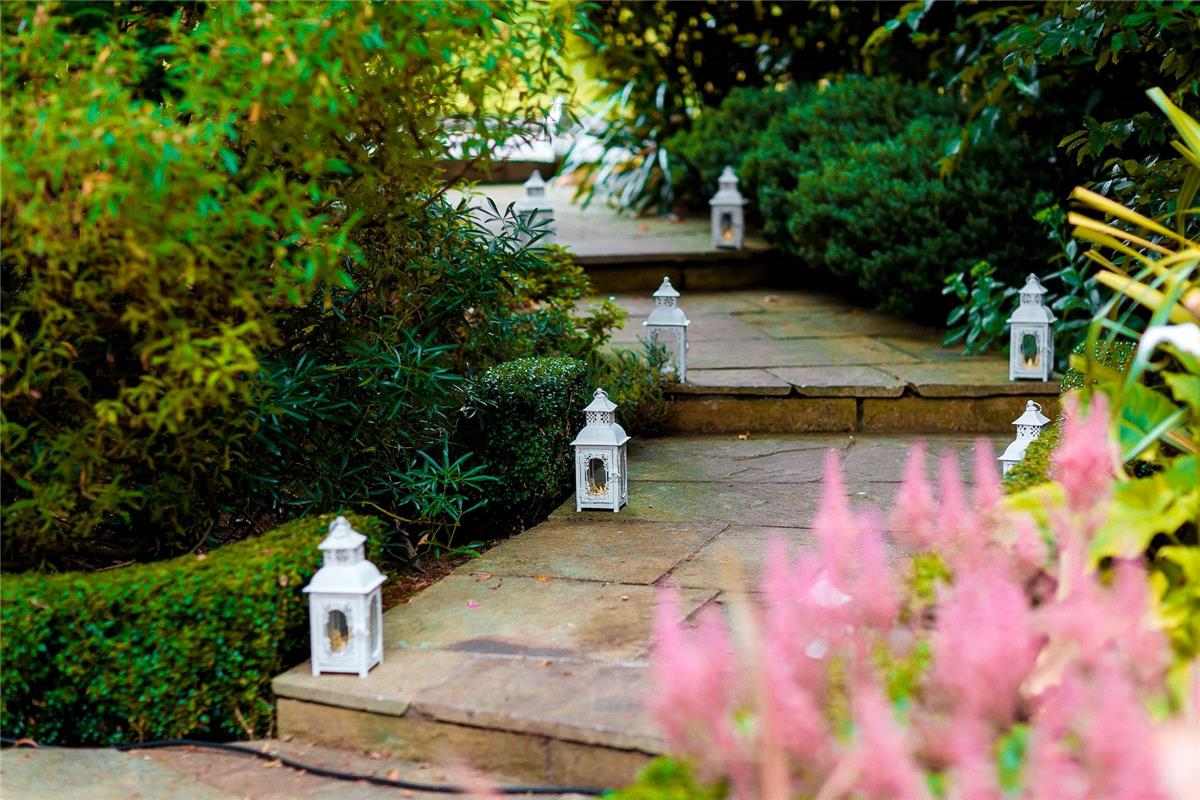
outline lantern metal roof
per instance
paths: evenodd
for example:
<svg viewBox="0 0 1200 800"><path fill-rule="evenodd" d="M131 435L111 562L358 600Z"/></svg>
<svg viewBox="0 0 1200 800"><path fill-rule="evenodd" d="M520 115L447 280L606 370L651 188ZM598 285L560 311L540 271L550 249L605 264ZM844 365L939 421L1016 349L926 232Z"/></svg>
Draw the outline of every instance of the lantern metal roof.
<svg viewBox="0 0 1200 800"><path fill-rule="evenodd" d="M998 460L1004 462L1017 462L1021 461L1027 448L1033 440L1019 437L1009 444Z"/></svg>
<svg viewBox="0 0 1200 800"><path fill-rule="evenodd" d="M595 392L593 401L584 410L588 424L579 433L571 445L576 446L619 446L625 444L630 438L621 426L615 422L614 411L618 406L608 399L607 393L599 387Z"/></svg>
<svg viewBox="0 0 1200 800"><path fill-rule="evenodd" d="M1041 413L1040 409L1036 403L1028 400L1026 409L1021 416L1012 423L1015 426L1025 426L1027 425L1040 427L1045 425L1050 422L1050 419Z"/></svg>
<svg viewBox="0 0 1200 800"><path fill-rule="evenodd" d="M712 206L728 205L743 206L748 202L737 188L738 180L732 166L726 165L718 180L719 191L709 200Z"/></svg>
<svg viewBox="0 0 1200 800"><path fill-rule="evenodd" d="M546 192L547 183L536 168L524 183L525 195L516 201L515 206L518 211L544 211L551 208L550 202Z"/></svg>
<svg viewBox="0 0 1200 800"><path fill-rule="evenodd" d="M327 553L324 565L317 571L308 585L302 590L306 593L333 593L361 595L369 592L381 585L385 579L375 565L360 555L354 555L343 561L332 559ZM339 516L330 526L329 536L317 547L322 551L348 551L352 553L365 543L366 537L353 529L345 517Z"/></svg>
<svg viewBox="0 0 1200 800"><path fill-rule="evenodd" d="M682 309L677 306L676 300L680 295L670 282L669 277L664 277L663 282L653 296L657 301L643 326L686 326L691 323Z"/></svg>
<svg viewBox="0 0 1200 800"><path fill-rule="evenodd" d="M1036 275L1031 273L1027 277L1026 285L1019 290L1020 302L1017 308L1006 322L1011 323L1040 323L1044 324L1056 322L1056 318L1050 308L1043 303L1042 296L1046 294L1046 290L1040 283Z"/></svg>

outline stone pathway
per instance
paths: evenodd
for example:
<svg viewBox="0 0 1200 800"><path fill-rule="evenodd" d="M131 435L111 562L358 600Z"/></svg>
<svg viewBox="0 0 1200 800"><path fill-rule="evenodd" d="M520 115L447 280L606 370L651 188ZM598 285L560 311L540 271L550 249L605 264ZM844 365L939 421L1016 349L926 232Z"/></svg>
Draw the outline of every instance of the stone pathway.
<svg viewBox="0 0 1200 800"><path fill-rule="evenodd" d="M448 795L323 777L284 767L280 763L198 747L184 746L150 750L121 752L103 748L23 748L0 751L0 795L6 800L54 800L72 798L87 800L394 800L399 797L430 800ZM425 784L481 786L481 778L490 786L517 785L510 777L494 774L480 776L461 763L432 764L388 758L381 753L329 748L307 742L270 740L245 743L314 767ZM548 795L563 800L584 797L576 794Z"/></svg>
<svg viewBox="0 0 1200 800"><path fill-rule="evenodd" d="M684 292L679 302L690 318L687 384L672 388L671 430L688 433L731 432L972 432L1001 434L1020 413L1027 399L1035 399L1053 415L1057 400L1057 382L1009 382L1007 358L996 355L967 357L958 349L942 347L940 330L857 307L834 295L793 290L754 289L718 292ZM614 294L615 301L630 312L625 327L614 334L613 347L635 347L644 330L642 323L654 305L649 292Z"/></svg>
<svg viewBox="0 0 1200 800"><path fill-rule="evenodd" d="M604 786L622 786L665 743L642 708L647 689L648 638L658 587L668 581L679 585L687 614L726 597L732 576L745 569L745 586L754 586L769 537L780 536L795 549L814 546L809 526L818 503L823 453L834 448L843 454L851 498L887 507L896 491L910 437L828 436L672 437L633 443L630 458L630 505L621 512L576 512L571 499L542 524L499 545L385 615L386 660L369 677L311 676L306 663L275 679L281 733L336 747L355 747L438 763L466 758L475 768L524 780ZM950 450L969 458L970 438L933 437L931 451Z"/></svg>
<svg viewBox="0 0 1200 800"><path fill-rule="evenodd" d="M586 265L627 262L631 258L641 262L667 262L676 260L741 259L771 251L766 241L754 235L748 236L743 251L714 250L711 245L710 223L707 216L682 219L655 216L642 218L620 214L598 201L585 208L571 202L574 187L552 182L547 186L547 195L555 210L557 242L569 247L580 262ZM523 185L518 183L479 185L476 191L494 201L501 210L525 196Z"/></svg>

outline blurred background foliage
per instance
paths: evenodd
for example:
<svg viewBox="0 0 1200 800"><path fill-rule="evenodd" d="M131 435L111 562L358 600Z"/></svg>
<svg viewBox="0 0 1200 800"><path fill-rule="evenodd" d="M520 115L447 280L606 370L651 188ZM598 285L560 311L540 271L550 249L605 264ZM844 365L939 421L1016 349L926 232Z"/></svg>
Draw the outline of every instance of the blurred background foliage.
<svg viewBox="0 0 1200 800"><path fill-rule="evenodd" d="M952 335L976 351L997 341L986 321L999 316L1014 275L1053 272L1051 301L1069 317L1058 351L1068 354L1099 301L1076 247L1064 230L1065 198L1080 183L1156 219L1175 214L1185 161L1169 150L1170 125L1144 97L1156 85L1180 108L1195 111L1200 90L1200 12L1186 2L985 3L981 2L838 3L830 2L610 2L586 5L584 12L593 27L588 58L609 94L579 120L580 139L563 163L585 201L597 197L638 213L702 212L725 163L744 167L742 186L767 238L818 270L799 281L818 280L848 263L866 299L891 310L928 318L954 313L953 328L970 318L980 324ZM893 141L850 153L838 166L850 174L855 191L840 192L826 181L806 182L811 154L825 155L820 144L805 140L806 127L781 121L800 116L835 129L844 123L843 140ZM851 82L864 89L856 98L843 93L844 111L805 98ZM895 84L905 86L906 108L874 112L869 103ZM905 184L904 214L896 215L892 195L877 189L900 176ZM831 225L857 225L862 243L823 233ZM981 290L970 269L984 260L996 285ZM964 218L976 219L981 229L963 238L953 234ZM899 144L917 119L923 134L907 149ZM923 231L917 236L905 222L911 209ZM771 175L765 182L753 163L766 164ZM884 130L867 131L871 116ZM870 81L884 81L872 96Z"/></svg>

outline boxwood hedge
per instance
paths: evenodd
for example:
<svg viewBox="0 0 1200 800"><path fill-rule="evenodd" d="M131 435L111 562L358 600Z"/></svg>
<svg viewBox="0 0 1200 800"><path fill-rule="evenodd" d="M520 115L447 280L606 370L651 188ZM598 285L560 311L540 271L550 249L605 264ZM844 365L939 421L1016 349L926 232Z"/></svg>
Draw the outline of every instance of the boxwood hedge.
<svg viewBox="0 0 1200 800"><path fill-rule="evenodd" d="M104 745L136 740L179 737L248 738L268 732L275 707L268 687L272 677L303 657L308 645L306 601L300 589L319 565L318 545L333 515L295 520L261 536L221 547L209 553L91 573L5 575L0 592L4 644L0 668L0 728L7 737L28 737L43 743ZM379 524L372 518L350 517L355 528L372 537Z"/></svg>
<svg viewBox="0 0 1200 800"><path fill-rule="evenodd" d="M580 360L563 357L529 357L505 362L485 371L472 385L473 407L467 434L470 448L489 465L489 472L502 479L489 490L488 504L475 522L487 533L508 534L539 520L566 497L572 485L572 461L569 445L582 422L581 411L591 395L585 383L588 367Z"/></svg>

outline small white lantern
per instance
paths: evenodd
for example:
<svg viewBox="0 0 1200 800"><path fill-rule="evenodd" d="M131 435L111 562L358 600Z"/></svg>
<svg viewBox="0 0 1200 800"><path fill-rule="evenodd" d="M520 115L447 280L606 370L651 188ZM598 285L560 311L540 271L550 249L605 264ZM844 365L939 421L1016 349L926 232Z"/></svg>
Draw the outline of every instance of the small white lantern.
<svg viewBox="0 0 1200 800"><path fill-rule="evenodd" d="M323 564L303 591L309 595L312 674L333 673L355 673L365 678L370 669L382 661L383 653L381 586L386 579L371 562L365 559L364 546L367 537L354 530L345 518L340 516L330 525L329 534L319 547L323 554Z"/></svg>
<svg viewBox="0 0 1200 800"><path fill-rule="evenodd" d="M627 443L630 438L615 420L614 413L617 406L609 400L605 390L598 388L594 394L594 400L584 409L587 423L571 444L575 448L576 494L577 512L586 508L607 509L617 512L628 501L627 454Z"/></svg>
<svg viewBox="0 0 1200 800"><path fill-rule="evenodd" d="M738 179L731 166L727 165L718 179L719 189L710 201L711 211L712 244L713 248L742 249L745 228L744 221L744 207L747 201L737 189Z"/></svg>
<svg viewBox="0 0 1200 800"><path fill-rule="evenodd" d="M1050 421L1042 412L1041 406L1033 401L1028 401L1025 412L1012 423L1017 429L1016 439L1010 444L998 459L1002 465L1002 474L1007 475L1012 468L1023 459L1026 450L1030 443L1039 437L1042 430Z"/></svg>
<svg viewBox="0 0 1200 800"><path fill-rule="evenodd" d="M524 185L526 195L515 203L516 212L530 230L544 232L538 243L548 245L556 242L554 210L546 194L546 184L538 170L534 170ZM530 237L524 236L525 241L529 241Z"/></svg>
<svg viewBox="0 0 1200 800"><path fill-rule="evenodd" d="M684 383L686 379L687 329L690 323L682 309L676 304L680 295L670 282L669 277L664 277L661 285L654 294L655 305L644 324L651 342L666 345L670 359L663 367L664 372L673 370L679 383Z"/></svg>
<svg viewBox="0 0 1200 800"><path fill-rule="evenodd" d="M1008 320L1010 327L1010 380L1024 379L1049 380L1052 374L1054 362L1054 344L1051 324L1057 320L1048 306L1044 304L1045 289L1034 274L1029 274L1025 285L1020 291L1020 304Z"/></svg>

